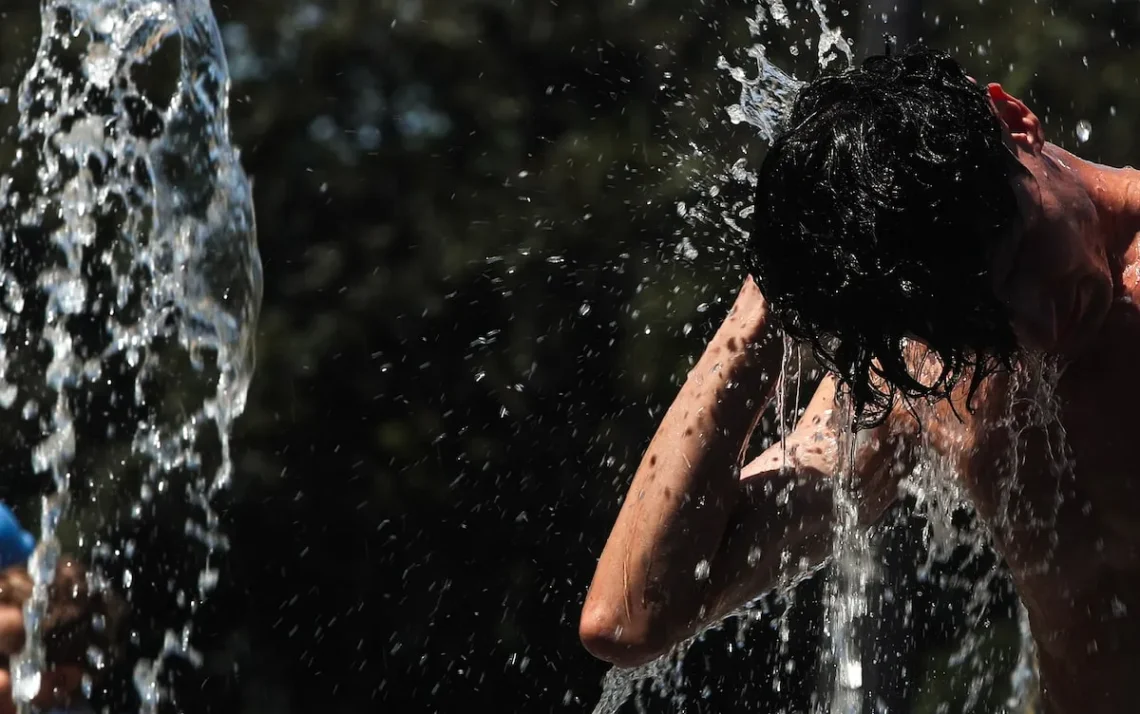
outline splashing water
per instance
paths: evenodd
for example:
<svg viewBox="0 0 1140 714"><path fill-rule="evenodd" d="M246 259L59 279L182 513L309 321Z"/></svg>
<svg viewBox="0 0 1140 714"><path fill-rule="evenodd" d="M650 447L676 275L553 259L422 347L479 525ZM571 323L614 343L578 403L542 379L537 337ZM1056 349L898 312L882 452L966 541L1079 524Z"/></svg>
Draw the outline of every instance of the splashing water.
<svg viewBox="0 0 1140 714"><path fill-rule="evenodd" d="M598 702L593 710L593 714L615 714L625 701L639 692L646 685L655 693L666 696L677 691L683 680L681 668L686 652L694 640L689 640L677 646L667 654L642 666L628 669L612 668L606 675L603 681L603 692Z"/></svg>
<svg viewBox="0 0 1140 714"><path fill-rule="evenodd" d="M12 664L14 694L25 710L38 690L46 661L41 635L51 581L62 549L58 529L68 510L73 486L110 473L117 491L132 483L139 489L129 514L141 519L163 493L189 504L196 514L187 518L184 533L205 564L196 575L196 593L173 593L187 614L181 631L167 631L161 651L135 665L135 684L144 711L155 711L164 693L159 677L169 656L197 659L190 645L190 617L217 581L211 556L226 545L210 500L231 480L230 431L242 411L253 366L253 333L261 299L261 279L250 187L229 137L227 65L208 0L42 0L40 45L18 91L19 116L10 163L0 180L0 231L3 235L0 318L0 404L3 419L19 423L34 445L30 460L33 471L52 475L52 491L43 498L40 542L32 558L33 596L25 607L29 646ZM95 537L95 557L129 557L133 544L120 549ZM95 588L108 585L98 566L90 577ZM133 578L128 567L121 583L128 592Z"/></svg>
<svg viewBox="0 0 1140 714"><path fill-rule="evenodd" d="M781 0L769 0L767 7L763 3L756 5L754 18L749 21L750 34L758 40L745 51L746 56L755 61L756 77L749 77L745 69L733 66L723 57L718 58L718 68L724 70L741 85L740 102L727 108L731 123L747 123L756 129L761 139L768 144L775 139L784 123L802 83L769 60L766 46L760 40L769 26L769 18L778 27L786 29L792 27L788 12ZM840 29L830 27L822 3L818 0L812 0L812 8L819 22L820 34L817 43L819 69L826 69L842 55L848 67L853 62L853 53L850 43L844 38Z"/></svg>
<svg viewBox="0 0 1140 714"><path fill-rule="evenodd" d="M746 124L754 129L761 140L770 144L782 129L803 82L781 68L769 58L764 34L773 29L789 30L793 25L792 17L782 0L768 0L755 5L753 16L747 21L754 43L743 52L754 66L755 71L733 64L722 55L716 65L740 86L740 101L725 108L729 121L734 124ZM750 218L754 209L751 198L756 182L755 174L749 170L745 159L740 159L710 177L693 177L697 183L702 183L710 200L707 205L678 205L678 213L691 222L709 224L727 242L744 242L750 236L742 224ZM838 27L831 28L820 0L812 0L811 9L820 33L816 43L818 66L822 69L842 59L848 67L854 58L852 48ZM700 253L686 235L677 247L677 254L691 260ZM735 200L726 197L739 193L749 198ZM694 145L692 149L697 157L705 153ZM733 191L734 187L744 188L741 192Z"/></svg>

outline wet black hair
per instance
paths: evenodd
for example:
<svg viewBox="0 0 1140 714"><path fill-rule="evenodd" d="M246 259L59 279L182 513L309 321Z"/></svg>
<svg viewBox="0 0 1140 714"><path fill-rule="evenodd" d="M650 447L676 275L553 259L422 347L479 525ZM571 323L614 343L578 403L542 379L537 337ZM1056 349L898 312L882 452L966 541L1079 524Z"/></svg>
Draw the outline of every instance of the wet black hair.
<svg viewBox="0 0 1140 714"><path fill-rule="evenodd" d="M1019 229L1021 221L1012 180L1024 168L1003 141L1003 129L986 99L985 89L971 81L962 66L945 53L917 45L901 52L870 57L858 67L813 79L801 88L783 131L770 147L758 175L754 229L749 246L750 268L781 327L792 337L808 342L824 367L835 373L852 398L856 424L866 426L882 422L898 396L941 399L968 378L971 398L984 377L1011 363L1017 347L1007 312L994 293L989 271L995 248ZM912 339L930 349L941 362L937 379L919 379L906 357Z"/></svg>

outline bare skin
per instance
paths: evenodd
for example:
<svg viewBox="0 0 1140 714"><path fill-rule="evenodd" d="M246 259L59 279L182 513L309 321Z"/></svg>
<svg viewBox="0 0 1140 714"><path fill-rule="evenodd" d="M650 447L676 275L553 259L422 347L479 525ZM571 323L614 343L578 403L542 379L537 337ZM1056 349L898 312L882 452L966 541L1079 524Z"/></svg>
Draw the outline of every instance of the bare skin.
<svg viewBox="0 0 1140 714"><path fill-rule="evenodd" d="M1140 511L1132 445L1140 434L1140 381L1134 377L1140 356L1140 173L1090 164L1045 142L1037 116L995 84L989 86L990 101L1028 175L1015 185L1026 221L1025 231L994 259L994 291L1008 306L1022 346L1060 365L1055 414L1039 426L1030 406L1038 403L1026 365L987 380L967 411L963 388L950 402L897 406L883 425L859 440L854 476L863 520L872 524L896 497L899 477L910 470L915 455L930 448L951 459L979 514L989 525L1027 609L1038 650L1044 711L1050 714L1123 713L1135 710L1133 674L1140 670ZM834 381L826 378L792 435L748 465L742 463L745 448L779 373L781 350L768 325L766 305L755 284L746 280L731 313L688 378L648 449L599 562L582 614L580 636L593 655L625 667L650 660L825 556L831 540L832 488L837 476L837 413ZM924 369L918 348L914 362L916 374Z"/></svg>

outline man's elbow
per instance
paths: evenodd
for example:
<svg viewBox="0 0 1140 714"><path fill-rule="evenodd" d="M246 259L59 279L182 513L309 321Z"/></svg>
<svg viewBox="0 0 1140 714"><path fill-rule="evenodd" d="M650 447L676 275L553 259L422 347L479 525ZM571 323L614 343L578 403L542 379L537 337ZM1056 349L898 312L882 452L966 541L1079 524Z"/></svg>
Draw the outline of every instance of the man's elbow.
<svg viewBox="0 0 1140 714"><path fill-rule="evenodd" d="M588 601L583 611L579 625L579 637L586 650L595 657L621 668L633 668L652 661L669 651L672 645L666 638L653 633L651 628L644 624L631 624L613 608Z"/></svg>

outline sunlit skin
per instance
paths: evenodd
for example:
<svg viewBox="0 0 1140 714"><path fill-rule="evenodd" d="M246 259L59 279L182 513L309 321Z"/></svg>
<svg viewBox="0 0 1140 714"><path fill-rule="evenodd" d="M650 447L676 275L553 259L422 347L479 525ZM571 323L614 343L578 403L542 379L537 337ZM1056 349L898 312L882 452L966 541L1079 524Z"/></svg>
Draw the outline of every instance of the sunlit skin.
<svg viewBox="0 0 1140 714"><path fill-rule="evenodd" d="M932 449L951 459L979 514L987 521L1027 608L1039 656L1042 708L1051 714L1134 712L1135 673L1140 671L1140 490L1133 445L1140 436L1140 308L1140 172L1091 164L1045 141L1039 118L996 84L986 90L1010 145L1029 174L1014 181L1025 228L997 250L992 271L995 294L1005 303L1022 346L1059 364L1058 417L1051 443L1059 444L1058 427L1064 431L1072 468L1056 469L1044 430L1029 425L1025 404L1038 403L1025 384L1026 366L988 379L967 410L964 388L954 395L955 403L897 405L884 424L860 435L854 478L863 520L873 524L898 496L898 482L920 455ZM582 614L579 634L589 652L623 667L644 663L827 555L831 539L831 487L837 468L835 382L826 377L791 436L744 465L748 440L773 391L782 356L782 340L768 324L766 304L756 285L747 279L729 315L692 371L647 449L599 562ZM913 353L916 373L928 369L919 345Z"/></svg>

